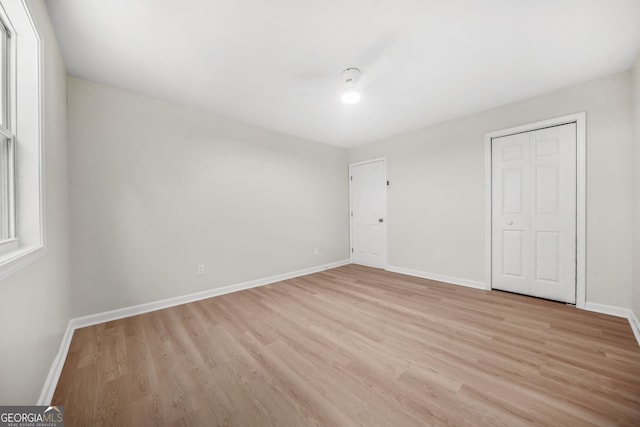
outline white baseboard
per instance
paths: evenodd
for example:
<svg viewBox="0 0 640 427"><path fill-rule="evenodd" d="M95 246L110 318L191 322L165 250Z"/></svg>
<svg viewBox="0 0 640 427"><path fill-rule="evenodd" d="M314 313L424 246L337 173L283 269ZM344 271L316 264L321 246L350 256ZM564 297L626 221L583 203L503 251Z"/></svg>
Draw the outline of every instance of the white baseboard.
<svg viewBox="0 0 640 427"><path fill-rule="evenodd" d="M39 405L49 405L51 401L65 362L73 334L76 329L145 313L235 292L262 286L331 269L349 264L351 260L340 261L291 272L245 282L181 296L133 306L76 318L70 320L62 340L59 351L53 362L37 403Z"/></svg>
<svg viewBox="0 0 640 427"><path fill-rule="evenodd" d="M407 275L432 280L467 287L485 290L487 289L485 283L483 282L453 277L416 270L393 266L387 266L386 270L389 271Z"/></svg>
<svg viewBox="0 0 640 427"><path fill-rule="evenodd" d="M584 309L590 311L628 319L631 328L638 345L640 345L640 323L634 312L631 309L590 302L586 302Z"/></svg>
<svg viewBox="0 0 640 427"><path fill-rule="evenodd" d="M619 317L630 318L630 310L628 309L615 306L608 305L590 302L585 302L585 310L614 316Z"/></svg>
<svg viewBox="0 0 640 427"><path fill-rule="evenodd" d="M629 320L632 330L637 341L640 346L640 322L638 318L633 310L630 310L630 315Z"/></svg>
<svg viewBox="0 0 640 427"><path fill-rule="evenodd" d="M72 325L72 319L68 323L57 354L52 363L51 367L40 395L36 404L42 406L50 404L52 398L64 365L71 342L72 337L75 329Z"/></svg>

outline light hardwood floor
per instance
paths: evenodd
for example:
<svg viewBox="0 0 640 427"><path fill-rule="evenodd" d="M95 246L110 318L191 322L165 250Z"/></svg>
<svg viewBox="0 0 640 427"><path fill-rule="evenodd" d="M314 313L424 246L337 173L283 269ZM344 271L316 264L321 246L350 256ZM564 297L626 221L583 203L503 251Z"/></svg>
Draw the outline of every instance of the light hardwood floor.
<svg viewBox="0 0 640 427"><path fill-rule="evenodd" d="M558 303L499 292L469 289L353 265L295 279L77 330L52 403L65 406L66 426L276 426L418 426L431 425L506 426L535 425L581 426L640 425L640 351L627 320L578 310Z"/></svg>

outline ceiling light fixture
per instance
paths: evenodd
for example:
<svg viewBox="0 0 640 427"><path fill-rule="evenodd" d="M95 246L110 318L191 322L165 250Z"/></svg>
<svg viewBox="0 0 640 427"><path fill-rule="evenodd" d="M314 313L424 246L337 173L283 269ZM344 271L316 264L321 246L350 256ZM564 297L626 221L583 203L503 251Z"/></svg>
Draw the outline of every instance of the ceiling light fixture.
<svg viewBox="0 0 640 427"><path fill-rule="evenodd" d="M358 103L361 97L361 94L354 88L346 88L343 93L341 99L343 103L348 104L354 104Z"/></svg>
<svg viewBox="0 0 640 427"><path fill-rule="evenodd" d="M343 93L341 97L342 102L346 104L353 104L358 103L361 97L360 91L357 89L356 84L359 78L361 73L359 69L355 68L346 68L342 73L344 84L344 88Z"/></svg>

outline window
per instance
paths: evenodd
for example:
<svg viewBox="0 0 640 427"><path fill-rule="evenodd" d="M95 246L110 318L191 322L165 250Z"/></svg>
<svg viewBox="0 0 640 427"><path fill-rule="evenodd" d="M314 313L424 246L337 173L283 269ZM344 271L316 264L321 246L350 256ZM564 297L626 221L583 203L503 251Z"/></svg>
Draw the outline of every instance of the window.
<svg viewBox="0 0 640 427"><path fill-rule="evenodd" d="M0 19L0 244L12 243L15 239L15 138L11 118L16 114L13 110L11 100L12 88L15 84L9 72L11 61L9 44L11 35L5 24Z"/></svg>
<svg viewBox="0 0 640 427"><path fill-rule="evenodd" d="M29 9L29 2L0 0L0 279L14 273L45 253L42 166L42 120L41 41Z"/></svg>

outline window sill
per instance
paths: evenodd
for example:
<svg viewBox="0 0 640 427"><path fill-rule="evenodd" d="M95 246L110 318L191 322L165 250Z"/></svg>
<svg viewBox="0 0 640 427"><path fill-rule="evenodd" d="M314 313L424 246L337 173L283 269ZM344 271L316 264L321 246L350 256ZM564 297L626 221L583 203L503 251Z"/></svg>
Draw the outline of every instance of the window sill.
<svg viewBox="0 0 640 427"><path fill-rule="evenodd" d="M0 241L0 250L2 250L8 247L15 247L13 246L17 245L18 239L16 238L10 238L12 239L7 239Z"/></svg>
<svg viewBox="0 0 640 427"><path fill-rule="evenodd" d="M45 254L45 249L43 245L36 245L23 248L18 248L5 254L0 255L0 280L4 279L30 264Z"/></svg>

